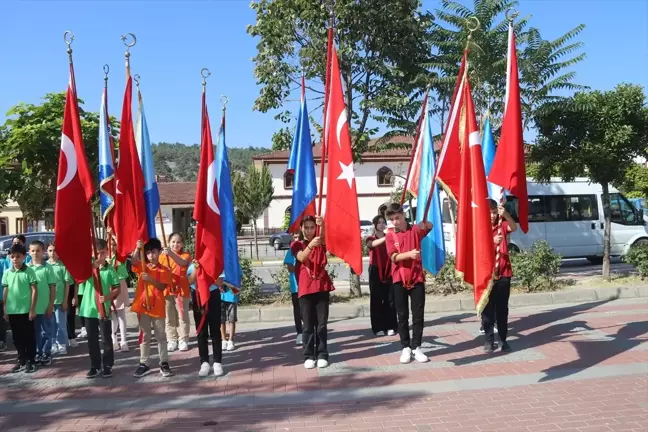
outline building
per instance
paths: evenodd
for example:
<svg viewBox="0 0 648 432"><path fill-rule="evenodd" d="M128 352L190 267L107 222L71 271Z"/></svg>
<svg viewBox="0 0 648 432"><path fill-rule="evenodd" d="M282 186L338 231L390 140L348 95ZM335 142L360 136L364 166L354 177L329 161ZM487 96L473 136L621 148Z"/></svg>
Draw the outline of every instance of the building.
<svg viewBox="0 0 648 432"><path fill-rule="evenodd" d="M17 202L9 200L6 206L0 208L0 236L9 235L13 235L24 232L34 232L45 231L53 229L53 210L45 210L45 219L36 221L26 221L20 208Z"/></svg>

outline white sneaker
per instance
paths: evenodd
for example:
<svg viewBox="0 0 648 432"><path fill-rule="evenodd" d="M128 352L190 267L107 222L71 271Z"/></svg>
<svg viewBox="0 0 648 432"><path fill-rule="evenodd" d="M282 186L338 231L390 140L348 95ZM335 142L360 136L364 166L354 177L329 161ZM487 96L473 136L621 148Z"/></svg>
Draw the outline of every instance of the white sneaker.
<svg viewBox="0 0 648 432"><path fill-rule="evenodd" d="M329 366L329 364L327 360L325 359L318 359L317 362L317 367L320 368L325 368Z"/></svg>
<svg viewBox="0 0 648 432"><path fill-rule="evenodd" d="M303 337L301 333L297 335L296 339L295 344L299 346L303 345Z"/></svg>
<svg viewBox="0 0 648 432"><path fill-rule="evenodd" d="M176 350L177 350L178 346L176 342L170 341L167 345L167 350L168 352L172 352Z"/></svg>
<svg viewBox="0 0 648 432"><path fill-rule="evenodd" d="M226 349L227 351L231 351L235 350L235 345L233 341L232 340L228 340L230 341L227 341Z"/></svg>
<svg viewBox="0 0 648 432"><path fill-rule="evenodd" d="M498 333L498 329L497 326L494 326L494 333Z"/></svg>
<svg viewBox="0 0 648 432"><path fill-rule="evenodd" d="M429 358L421 351L420 347L413 351L413 353L415 360L421 363L424 363L429 361Z"/></svg>
<svg viewBox="0 0 648 432"><path fill-rule="evenodd" d="M57 344L56 343L52 343L51 352L51 356L55 356L59 354L59 349Z"/></svg>
<svg viewBox="0 0 648 432"><path fill-rule="evenodd" d="M222 349L223 351L227 350L227 342L229 341L223 340L221 346L222 344Z"/></svg>
<svg viewBox="0 0 648 432"><path fill-rule="evenodd" d="M120 350L123 352L129 352L129 347L127 343L122 343L120 346Z"/></svg>
<svg viewBox="0 0 648 432"><path fill-rule="evenodd" d="M78 336L80 338L87 338L87 331L85 327L82 327Z"/></svg>
<svg viewBox="0 0 648 432"><path fill-rule="evenodd" d="M180 351L188 351L189 349L188 345L186 341L180 341L178 345L179 352Z"/></svg>
<svg viewBox="0 0 648 432"><path fill-rule="evenodd" d="M78 343L77 343L76 339L70 339L68 343L69 347L74 348L78 347Z"/></svg>
<svg viewBox="0 0 648 432"><path fill-rule="evenodd" d="M214 376L222 376L224 372L223 369L222 364L220 363L214 363L213 366L213 372Z"/></svg>
<svg viewBox="0 0 648 432"><path fill-rule="evenodd" d="M58 356L67 355L67 347L64 345L58 344Z"/></svg>
<svg viewBox="0 0 648 432"><path fill-rule="evenodd" d="M305 369L313 369L316 367L316 363L315 360L309 359L305 361L304 364Z"/></svg>
<svg viewBox="0 0 648 432"><path fill-rule="evenodd" d="M120 347L119 343L113 343L113 350L116 351L120 349Z"/></svg>
<svg viewBox="0 0 648 432"><path fill-rule="evenodd" d="M395 335L395 331L390 329L390 330L387 331L387 336L393 336Z"/></svg>
<svg viewBox="0 0 648 432"><path fill-rule="evenodd" d="M203 362L201 365L198 375L201 377L205 377L209 375L211 368L210 364L206 362Z"/></svg>
<svg viewBox="0 0 648 432"><path fill-rule="evenodd" d="M405 364L410 363L412 355L412 351L411 348L407 347L402 350L402 353L400 357L400 363Z"/></svg>

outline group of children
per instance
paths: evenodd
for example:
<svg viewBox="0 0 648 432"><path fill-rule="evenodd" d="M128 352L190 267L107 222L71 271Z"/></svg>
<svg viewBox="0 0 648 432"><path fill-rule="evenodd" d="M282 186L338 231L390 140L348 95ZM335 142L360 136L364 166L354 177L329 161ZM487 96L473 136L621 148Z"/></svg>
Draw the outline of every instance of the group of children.
<svg viewBox="0 0 648 432"><path fill-rule="evenodd" d="M46 247L49 260L45 260L45 245L39 241L33 241L26 247L24 235L16 236L8 255L1 263L3 296L0 305L0 350L6 350L5 320L9 322L18 359L11 372L33 373L38 367L52 364L52 356L67 354L67 347L77 347L74 323L69 327L67 312L71 312L73 322L75 311L82 320L81 337L87 337L90 363L87 379L101 375L106 378L111 377L115 350L129 351L126 328L126 307L138 315L140 335L140 359L134 377L143 377L152 371L149 361L152 331L158 343L160 373L166 377L173 375L168 362L168 351L188 351L190 297L197 330L205 314L206 325L201 327L197 338L200 358L199 376L222 375L222 350L235 350L234 339L238 297L219 278L210 289L212 294L207 308L201 307L196 300L195 289L196 269L199 265L183 248L183 235L174 232L169 238L169 248L163 248L159 240L154 237L144 244L140 241L131 255L132 271L138 275L134 299L130 304L127 281L130 276L125 264L109 254L108 243L102 239L96 239L96 258L92 258L94 271L101 283L101 289L95 287L95 276L76 285L63 263L59 262L54 242ZM208 336L212 339L213 366L209 363ZM112 250L117 250L110 232Z"/></svg>

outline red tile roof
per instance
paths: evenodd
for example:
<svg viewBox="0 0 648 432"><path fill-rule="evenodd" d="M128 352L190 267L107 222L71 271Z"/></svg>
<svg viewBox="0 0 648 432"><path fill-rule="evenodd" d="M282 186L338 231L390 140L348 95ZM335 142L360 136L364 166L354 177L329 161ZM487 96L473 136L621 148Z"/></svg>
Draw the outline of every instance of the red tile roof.
<svg viewBox="0 0 648 432"><path fill-rule="evenodd" d="M196 182L161 182L157 184L160 196L160 202L162 205L185 204L194 204L196 191Z"/></svg>

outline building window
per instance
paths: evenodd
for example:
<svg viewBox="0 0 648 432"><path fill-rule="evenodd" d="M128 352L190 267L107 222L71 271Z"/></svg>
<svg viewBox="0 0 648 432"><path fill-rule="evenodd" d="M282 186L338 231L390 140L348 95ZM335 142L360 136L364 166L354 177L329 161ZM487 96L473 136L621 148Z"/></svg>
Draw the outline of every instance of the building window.
<svg viewBox="0 0 648 432"><path fill-rule="evenodd" d="M3 217L1 218L0 219L0 235L4 236L7 235L8 235L9 225L8 219L7 217Z"/></svg>
<svg viewBox="0 0 648 432"><path fill-rule="evenodd" d="M380 187L391 187L393 180L393 174L392 170L387 167L381 167L377 172L377 185Z"/></svg>
<svg viewBox="0 0 648 432"><path fill-rule="evenodd" d="M16 218L15 223L16 234L22 233L26 230L24 230L23 222L23 218Z"/></svg>
<svg viewBox="0 0 648 432"><path fill-rule="evenodd" d="M293 189L294 179L294 175L292 172L286 171L283 178L284 178L284 189Z"/></svg>

